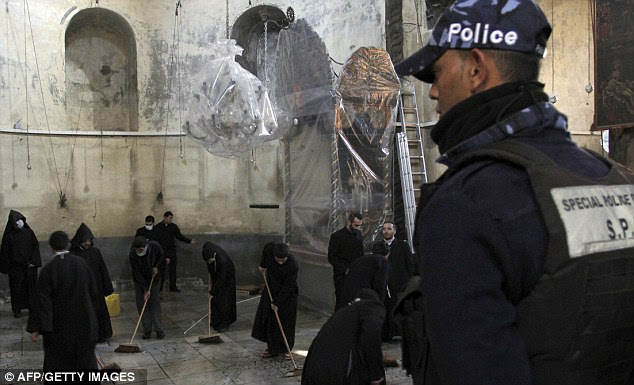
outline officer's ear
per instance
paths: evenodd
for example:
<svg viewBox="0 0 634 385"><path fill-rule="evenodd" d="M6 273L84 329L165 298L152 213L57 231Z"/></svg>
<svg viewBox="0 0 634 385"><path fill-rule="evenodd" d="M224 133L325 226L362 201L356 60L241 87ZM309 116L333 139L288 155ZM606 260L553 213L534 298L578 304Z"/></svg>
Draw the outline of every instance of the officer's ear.
<svg viewBox="0 0 634 385"><path fill-rule="evenodd" d="M465 71L469 81L470 91L472 94L483 91L489 88L493 87L502 83L498 72L497 66L492 57L485 51L475 48L470 51L467 59L465 63Z"/></svg>

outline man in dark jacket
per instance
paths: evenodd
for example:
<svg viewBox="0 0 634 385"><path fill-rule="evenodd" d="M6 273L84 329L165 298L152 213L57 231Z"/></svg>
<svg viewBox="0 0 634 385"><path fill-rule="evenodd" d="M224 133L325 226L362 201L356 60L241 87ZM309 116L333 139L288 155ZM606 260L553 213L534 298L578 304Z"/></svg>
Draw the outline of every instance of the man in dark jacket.
<svg viewBox="0 0 634 385"><path fill-rule="evenodd" d="M29 317L36 317L29 322L33 342L37 341L39 334L43 336L44 358L43 371L79 371L96 370L97 366L94 348L98 337L98 323L96 317L95 305L99 300L92 272L84 260L68 252L69 239L67 234L61 231L56 231L50 236L49 245L55 254L52 261L42 268L38 280L39 293L37 311Z"/></svg>
<svg viewBox="0 0 634 385"><path fill-rule="evenodd" d="M202 256L207 264L207 268L211 278L211 287L209 291L211 306L211 317L210 324L212 328L219 332L225 331L237 319L236 304L236 289L235 268L233 263L226 251L219 246L211 242L207 242L203 245Z"/></svg>
<svg viewBox="0 0 634 385"><path fill-rule="evenodd" d="M385 376L383 365L380 335L385 313L385 309L376 292L370 289L362 289L354 300L331 316L323 326L311 343L303 368L301 385L377 385L383 383Z"/></svg>
<svg viewBox="0 0 634 385"><path fill-rule="evenodd" d="M346 303L340 301L341 292L345 278L351 263L356 259L363 255L363 238L360 229L362 225L363 216L359 213L351 213L348 218L346 226L335 232L330 237L328 249L328 260L333 268L333 280L335 291L335 311Z"/></svg>
<svg viewBox="0 0 634 385"><path fill-rule="evenodd" d="M38 240L22 214L11 209L0 247L0 272L9 276L9 284L11 296L11 305L14 317L21 318L21 309L29 309L29 312L33 311L37 296L37 269L42 266Z"/></svg>
<svg viewBox="0 0 634 385"><path fill-rule="evenodd" d="M142 236L149 240L159 241L159 236L158 231L155 226L155 218L151 215L145 216L145 226L141 227L136 230L135 237Z"/></svg>
<svg viewBox="0 0 634 385"><path fill-rule="evenodd" d="M400 336L399 326L393 322L392 312L394 308L398 294L407 283L409 279L417 272L414 264L409 245L405 241L395 238L396 227L392 222L386 221L382 226L383 239L373 244L373 253L385 256L390 266L390 271L388 281L388 289L384 304L386 308L386 315L382 333L382 338L386 341L391 340L393 336Z"/></svg>
<svg viewBox="0 0 634 385"><path fill-rule="evenodd" d="M80 257L85 260L92 271L98 295L98 300L95 307L97 319L99 324L99 341L103 342L112 336L112 329L109 312L106 304L105 297L113 293L114 290L108 269L104 261L99 248L93 246L93 241L94 237L89 227L82 222L71 241L70 253Z"/></svg>
<svg viewBox="0 0 634 385"><path fill-rule="evenodd" d="M164 253L165 262L164 266L160 266L161 270L161 275L160 290L162 291L165 280L165 270L168 269L169 271L170 286L169 287L171 292L180 292L176 285L177 273L176 266L177 268L176 239L182 242L190 244L195 244L198 242L194 239L190 239L184 236L177 225L173 221L173 216L172 212L168 211L164 213L163 221L154 227L154 229L157 233L158 242L160 243Z"/></svg>
<svg viewBox="0 0 634 385"><path fill-rule="evenodd" d="M140 315L146 300L147 304L142 319L143 330L142 339L150 339L153 327L156 332L157 339L161 339L165 337L160 318L160 305L159 290L160 284L157 276L158 272L158 268L163 262L163 252L161 247L156 241L149 241L140 235L134 239L129 255L135 289L136 301L136 305Z"/></svg>
<svg viewBox="0 0 634 385"><path fill-rule="evenodd" d="M378 254L368 253L352 262L343 286L340 298L344 305L357 297L360 290L365 288L374 290L382 301L386 300L388 286L388 280L390 273L390 266L385 256Z"/></svg>
<svg viewBox="0 0 634 385"><path fill-rule="evenodd" d="M552 106L538 79L540 58L544 56L552 28L534 0L459 0L442 13L425 47L395 67L400 76L411 74L432 85L429 92L441 117L430 133L441 154L439 161L450 167L435 184L422 187L414 238L419 263L424 323L417 326L421 350L429 355L417 361L422 375L415 377L416 384L545 385L630 384L634 366L634 345L629 337L634 334L634 313L630 302L634 296L634 268L634 252L627 229L633 229L634 205L624 203L633 190L634 176L625 169L578 147L567 132L567 118Z"/></svg>
<svg viewBox="0 0 634 385"><path fill-rule="evenodd" d="M286 358L290 359L274 312L277 311L290 348L294 347L295 329L297 310L298 288L297 284L298 264L294 256L290 253L287 245L283 243L276 243L265 247L266 254L264 254L259 269L266 274L268 284L273 300L272 302L266 289L262 293L260 303L257 310L252 331L252 337L263 342L267 342L267 350L260 355L264 358L269 358L284 352Z"/></svg>

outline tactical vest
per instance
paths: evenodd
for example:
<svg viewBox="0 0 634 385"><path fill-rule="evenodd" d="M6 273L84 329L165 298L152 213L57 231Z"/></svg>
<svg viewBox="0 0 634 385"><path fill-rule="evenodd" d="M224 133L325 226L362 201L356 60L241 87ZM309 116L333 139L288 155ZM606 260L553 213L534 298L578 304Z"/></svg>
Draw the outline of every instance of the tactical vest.
<svg viewBox="0 0 634 385"><path fill-rule="evenodd" d="M611 170L605 178L593 179L577 175L559 166L541 151L513 140L505 140L467 154L451 166L442 177L440 183L474 161L491 159L511 163L523 168L527 172L549 236L546 258L541 276L529 295L517 304L517 328L526 344L535 385L628 385L634 369L634 174L622 166L595 154L594 156L611 164ZM438 184L429 186L427 193L422 194L417 217L437 188ZM430 370L429 365L416 366L413 362L413 370ZM415 385L437 383L415 381ZM428 375L419 373L415 378L424 378ZM426 344L424 336L418 342Z"/></svg>

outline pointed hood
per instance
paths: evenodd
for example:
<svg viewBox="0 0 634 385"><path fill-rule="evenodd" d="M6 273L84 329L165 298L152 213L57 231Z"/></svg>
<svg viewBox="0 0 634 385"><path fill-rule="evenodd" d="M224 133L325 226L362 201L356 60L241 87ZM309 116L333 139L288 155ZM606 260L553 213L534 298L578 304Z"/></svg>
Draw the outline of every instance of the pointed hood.
<svg viewBox="0 0 634 385"><path fill-rule="evenodd" d="M24 227L28 227L28 225L26 221L26 217L19 212L15 210L10 210L6 227L5 228L4 234L6 234L10 231L14 230L18 230L18 228L16 222L21 219L24 223Z"/></svg>
<svg viewBox="0 0 634 385"><path fill-rule="evenodd" d="M94 237L89 227L83 223L82 223L77 230L74 236L71 241L71 245L70 250L78 248L81 243L87 240L93 241Z"/></svg>
<svg viewBox="0 0 634 385"><path fill-rule="evenodd" d="M206 261L213 257L213 254L217 252L215 244L211 242L207 242L203 245L202 252L202 259Z"/></svg>

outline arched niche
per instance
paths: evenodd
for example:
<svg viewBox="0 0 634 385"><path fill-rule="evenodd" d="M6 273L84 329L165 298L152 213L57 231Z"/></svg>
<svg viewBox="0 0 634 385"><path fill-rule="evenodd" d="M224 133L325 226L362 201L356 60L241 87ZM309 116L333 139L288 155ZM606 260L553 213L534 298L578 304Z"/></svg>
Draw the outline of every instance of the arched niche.
<svg viewBox="0 0 634 385"><path fill-rule="evenodd" d="M71 129L85 130L134 131L138 130L137 62L136 44L134 32L126 20L115 12L102 8L96 7L79 11L70 21L65 31L65 45L66 105L68 120Z"/></svg>
<svg viewBox="0 0 634 385"><path fill-rule="evenodd" d="M269 84L269 88L272 88L275 83L275 66L277 47L277 37L282 26L288 26L288 20L283 11L276 7L268 5L259 5L250 8L241 15L238 18L233 25L231 33L231 38L236 40L238 45L244 49L242 56L237 56L236 61L243 67L252 73L264 82L268 76ZM266 42L266 59L264 54L265 50L265 21L267 21ZM266 64L266 75L265 72L265 62Z"/></svg>

